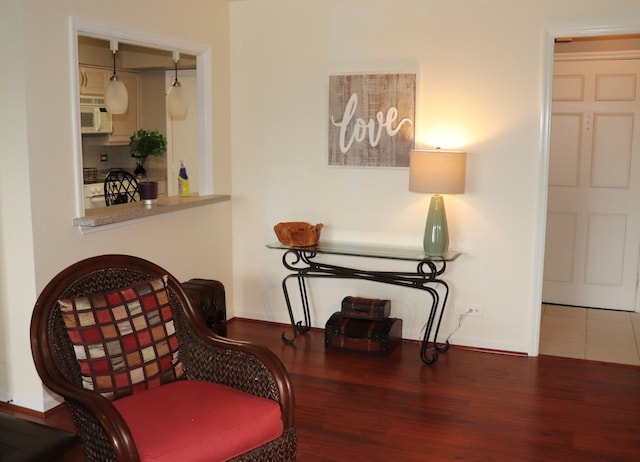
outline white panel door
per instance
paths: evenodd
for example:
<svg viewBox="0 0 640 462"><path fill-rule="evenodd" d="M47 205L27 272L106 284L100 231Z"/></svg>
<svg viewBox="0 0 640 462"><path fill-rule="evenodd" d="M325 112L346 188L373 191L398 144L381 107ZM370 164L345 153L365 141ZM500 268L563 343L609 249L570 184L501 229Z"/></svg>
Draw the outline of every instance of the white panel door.
<svg viewBox="0 0 640 462"><path fill-rule="evenodd" d="M178 70L178 78L188 98L188 110L185 118L173 120L167 116L167 140L168 144L167 163L167 170L168 180L167 191L170 196L178 194L178 176L181 160L185 160L189 181L190 193L195 195L199 190L198 179L199 175L198 168L199 167L197 125L197 85L196 70ZM168 90L175 77L175 71L167 71L165 75L165 83ZM179 146L180 150L175 150L172 146Z"/></svg>
<svg viewBox="0 0 640 462"><path fill-rule="evenodd" d="M640 105L638 101L640 60L589 60L585 61L555 61L554 70L546 241L543 298L546 303L552 303L633 311L636 307L640 237Z"/></svg>

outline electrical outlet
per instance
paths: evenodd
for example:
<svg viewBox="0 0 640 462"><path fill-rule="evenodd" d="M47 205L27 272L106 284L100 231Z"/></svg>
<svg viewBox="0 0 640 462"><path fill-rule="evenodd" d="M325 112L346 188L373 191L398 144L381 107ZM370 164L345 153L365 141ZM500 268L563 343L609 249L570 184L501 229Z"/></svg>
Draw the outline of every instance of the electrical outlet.
<svg viewBox="0 0 640 462"><path fill-rule="evenodd" d="M101 154L100 157L100 161L104 162L107 161L108 161L108 155L106 154Z"/></svg>
<svg viewBox="0 0 640 462"><path fill-rule="evenodd" d="M457 315L461 315L479 317L484 317L484 310L483 306L479 305L457 305L455 308L455 312Z"/></svg>
<svg viewBox="0 0 640 462"><path fill-rule="evenodd" d="M484 315L484 310L482 306L478 305L475 305L468 308L472 311L467 314L470 316L483 317Z"/></svg>

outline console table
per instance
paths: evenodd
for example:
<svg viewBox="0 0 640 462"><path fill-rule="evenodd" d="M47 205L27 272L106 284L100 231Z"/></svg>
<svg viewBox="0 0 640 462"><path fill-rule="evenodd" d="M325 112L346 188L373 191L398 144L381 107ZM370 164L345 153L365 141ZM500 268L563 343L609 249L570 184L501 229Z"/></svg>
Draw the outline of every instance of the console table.
<svg viewBox="0 0 640 462"><path fill-rule="evenodd" d="M439 277L444 273L447 263L455 260L462 254L451 250L443 257L426 257L421 250L393 247L339 243L323 243L307 247L293 247L275 243L267 245L268 248L284 250L282 261L285 268L291 272L281 282L291 322L293 336L289 339L283 331L281 340L289 345L295 341L299 333L305 333L311 329L309 302L306 282L307 278L325 278L358 279L418 289L430 293L432 301L428 315L423 338L420 347L420 358L426 364L431 364L438 360L438 354L447 351L449 347L448 340L438 345L436 341L449 293L449 286ZM339 266L315 260L320 255L334 255L353 256L410 261L418 264L414 271L401 272L393 271L377 271ZM287 283L292 278L297 281L300 294L304 320L296 322L293 311ZM443 296L437 291L438 286L442 288ZM430 342L434 348L429 348Z"/></svg>

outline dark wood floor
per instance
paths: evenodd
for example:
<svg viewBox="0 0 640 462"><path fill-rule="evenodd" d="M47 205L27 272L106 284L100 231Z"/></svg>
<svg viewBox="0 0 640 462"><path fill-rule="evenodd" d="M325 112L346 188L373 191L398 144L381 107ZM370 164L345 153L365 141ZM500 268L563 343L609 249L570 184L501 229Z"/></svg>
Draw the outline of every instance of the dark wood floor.
<svg viewBox="0 0 640 462"><path fill-rule="evenodd" d="M324 351L324 331L315 330L298 338L294 346L285 345L279 340L283 326L237 320L229 324L229 336L267 345L283 360L292 378L296 395L296 423L298 431L298 461L586 461L640 461L640 368L552 357L529 358L452 348L432 366L423 365L419 360L417 343L405 342L387 357L370 357L355 353ZM69 421L61 411L45 423L68 428ZM81 457L73 456L69 460L80 461Z"/></svg>

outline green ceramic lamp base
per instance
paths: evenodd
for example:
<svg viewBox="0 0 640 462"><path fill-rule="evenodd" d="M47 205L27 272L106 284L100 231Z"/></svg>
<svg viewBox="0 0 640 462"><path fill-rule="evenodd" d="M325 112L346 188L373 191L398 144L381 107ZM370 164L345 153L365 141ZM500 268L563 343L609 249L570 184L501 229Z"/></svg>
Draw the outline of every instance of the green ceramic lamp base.
<svg viewBox="0 0 640 462"><path fill-rule="evenodd" d="M443 197L438 194L434 194L431 199L425 228L424 241L423 240L424 251L426 256L444 256L448 249L449 240L447 223Z"/></svg>

